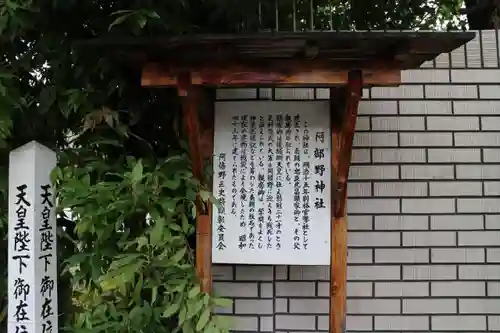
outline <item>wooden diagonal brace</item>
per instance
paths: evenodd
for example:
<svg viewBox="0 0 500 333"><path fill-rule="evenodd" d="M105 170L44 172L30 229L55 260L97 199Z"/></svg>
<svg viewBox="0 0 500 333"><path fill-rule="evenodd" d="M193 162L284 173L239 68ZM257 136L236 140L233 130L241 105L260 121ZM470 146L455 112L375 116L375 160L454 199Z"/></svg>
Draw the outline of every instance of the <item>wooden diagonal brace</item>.
<svg viewBox="0 0 500 333"><path fill-rule="evenodd" d="M191 84L191 74L184 74L179 76L177 82L178 92L182 102L182 108L185 127L192 164L193 175L199 180L201 184L208 184L204 178L204 158L211 158L213 149L213 118L207 122L201 123L198 108L203 105L203 99L204 95L201 89ZM196 222L196 273L199 280L202 292L211 293L212 287L212 211L210 203L206 204L202 202L201 198L198 194L196 202L197 207Z"/></svg>
<svg viewBox="0 0 500 333"><path fill-rule="evenodd" d="M332 106L343 101L345 105L341 115L331 114L332 121L331 126L332 131L331 138L332 156L331 165L332 183L331 228L332 233L331 244L331 273L330 280L331 284L330 307L330 333L342 333L345 329L345 318L347 273L347 219L346 212L347 190L347 183L352 150L352 146L355 129L359 101L362 94L362 73L358 71L349 73L348 85L342 90L343 96L338 94L339 90L330 89L330 102Z"/></svg>

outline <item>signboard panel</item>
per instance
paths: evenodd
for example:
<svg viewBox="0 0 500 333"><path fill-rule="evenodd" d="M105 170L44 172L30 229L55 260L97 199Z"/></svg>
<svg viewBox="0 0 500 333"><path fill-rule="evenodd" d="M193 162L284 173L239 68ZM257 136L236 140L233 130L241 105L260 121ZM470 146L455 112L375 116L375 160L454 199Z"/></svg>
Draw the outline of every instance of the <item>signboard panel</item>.
<svg viewBox="0 0 500 333"><path fill-rule="evenodd" d="M58 333L58 328L56 231L55 202L54 193L49 174L56 165L56 154L51 150L35 142L31 142L11 152L9 162L9 196L8 273L8 333Z"/></svg>
<svg viewBox="0 0 500 333"><path fill-rule="evenodd" d="M213 191L219 202L213 213L213 229L212 262L218 263L293 265L330 265L330 202L331 198L330 179L331 144L330 135L330 114L329 103L320 101L302 102L282 102L244 101L238 102L217 102L215 112L214 162Z"/></svg>

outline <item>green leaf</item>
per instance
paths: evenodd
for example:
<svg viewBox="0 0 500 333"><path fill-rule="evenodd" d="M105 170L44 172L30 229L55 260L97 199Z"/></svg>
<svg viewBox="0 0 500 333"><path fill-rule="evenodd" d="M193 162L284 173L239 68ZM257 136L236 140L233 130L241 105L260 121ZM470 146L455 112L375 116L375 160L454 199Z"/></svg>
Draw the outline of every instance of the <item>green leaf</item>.
<svg viewBox="0 0 500 333"><path fill-rule="evenodd" d="M187 303L187 312L186 319L188 319L188 320L196 316L202 309L204 305L202 300L198 300L195 299L191 300Z"/></svg>
<svg viewBox="0 0 500 333"><path fill-rule="evenodd" d="M189 234L191 227L187 218L186 215L183 214L181 217L181 220L182 230L185 234Z"/></svg>
<svg viewBox="0 0 500 333"><path fill-rule="evenodd" d="M228 330L230 329L232 325L232 321L231 317L227 316L217 315L213 315L211 320L215 326L222 330Z"/></svg>
<svg viewBox="0 0 500 333"><path fill-rule="evenodd" d="M208 308L206 309L205 309L199 318L197 323L196 326L196 331L200 331L205 327L209 320L210 316L210 309Z"/></svg>
<svg viewBox="0 0 500 333"><path fill-rule="evenodd" d="M188 296L189 299L192 299L196 297L200 294L200 286L198 285L196 285L189 291Z"/></svg>
<svg viewBox="0 0 500 333"><path fill-rule="evenodd" d="M194 325L189 321L185 321L182 326L182 332L185 333L194 333L193 327Z"/></svg>
<svg viewBox="0 0 500 333"><path fill-rule="evenodd" d="M141 29L143 29L147 23L147 18L141 15L137 19L137 23Z"/></svg>
<svg viewBox="0 0 500 333"><path fill-rule="evenodd" d="M152 288L151 305L155 305L154 304L156 301L158 293L158 288L159 287L155 286Z"/></svg>
<svg viewBox="0 0 500 333"><path fill-rule="evenodd" d="M42 89L42 90L40 94L40 112L41 114L45 114L50 108L54 103L56 100L56 88L53 86L47 86Z"/></svg>
<svg viewBox="0 0 500 333"><path fill-rule="evenodd" d="M117 260L113 261L110 268L111 270L115 270L129 265L133 263L140 263L140 258L144 255L140 253L128 253L120 256L116 256Z"/></svg>
<svg viewBox="0 0 500 333"><path fill-rule="evenodd" d="M146 11L146 15L151 18L156 19L160 19L160 17L158 13L154 11Z"/></svg>
<svg viewBox="0 0 500 333"><path fill-rule="evenodd" d="M182 307L179 314L178 319L178 325L181 326L182 326L185 321L186 321L187 309L186 307Z"/></svg>
<svg viewBox="0 0 500 333"><path fill-rule="evenodd" d="M163 312L162 317L166 318L170 318L171 317L176 313L179 311L180 307L180 303L172 303L174 304L170 304L168 308Z"/></svg>
<svg viewBox="0 0 500 333"><path fill-rule="evenodd" d="M137 303L140 303L141 299L141 293L143 286L143 275L141 274L139 274L139 278L135 287L134 292L134 298Z"/></svg>
<svg viewBox="0 0 500 333"><path fill-rule="evenodd" d="M92 327L92 330L95 332L108 332L108 329L110 329L114 327L116 327L116 322L112 322L106 322Z"/></svg>
<svg viewBox="0 0 500 333"><path fill-rule="evenodd" d="M175 175L174 174L174 178L172 179L165 178L163 182L162 181L162 186L169 189L174 190L178 189L180 187L181 183L181 178Z"/></svg>
<svg viewBox="0 0 500 333"><path fill-rule="evenodd" d="M135 321L139 321L141 316L142 308L139 306L135 306L129 314L129 317L130 321L134 322Z"/></svg>
<svg viewBox="0 0 500 333"><path fill-rule="evenodd" d="M62 180L63 176L62 169L59 167L55 167L52 171L50 175L50 176L52 183L56 183L56 181L61 180Z"/></svg>
<svg viewBox="0 0 500 333"><path fill-rule="evenodd" d="M113 278L101 279L100 286L101 287L103 291L110 291L116 289L122 284L123 284L123 280L119 277L111 277Z"/></svg>
<svg viewBox="0 0 500 333"><path fill-rule="evenodd" d="M142 307L143 311L142 313L146 322L149 322L151 319L153 315L153 308L150 306L146 300L144 300Z"/></svg>
<svg viewBox="0 0 500 333"><path fill-rule="evenodd" d="M204 328L203 332L206 333L220 333L222 330L217 329L213 323L211 322Z"/></svg>
<svg viewBox="0 0 500 333"><path fill-rule="evenodd" d="M153 228L151 229L150 236L150 240L152 245L160 245L162 239L163 239L165 224L165 219L162 217L160 217L155 220Z"/></svg>
<svg viewBox="0 0 500 333"><path fill-rule="evenodd" d="M217 206L215 207L220 207L220 200L214 196L213 195L211 192L210 195L209 199L213 205Z"/></svg>
<svg viewBox="0 0 500 333"><path fill-rule="evenodd" d="M90 254L86 253L78 253L74 255L73 255L64 261L68 266L74 266L81 263L86 259L91 256Z"/></svg>
<svg viewBox="0 0 500 333"><path fill-rule="evenodd" d="M187 248L182 248L174 254L174 255L171 259L171 260L173 263L177 263L181 261L181 260L185 255L187 251Z"/></svg>
<svg viewBox="0 0 500 333"><path fill-rule="evenodd" d="M8 24L8 16L6 15L0 15L0 34L2 34L7 26Z"/></svg>
<svg viewBox="0 0 500 333"><path fill-rule="evenodd" d="M77 319L76 324L77 328L82 328L84 325L86 320L87 314L88 313L81 313L77 314Z"/></svg>
<svg viewBox="0 0 500 333"><path fill-rule="evenodd" d="M132 13L128 13L118 17L110 24L108 29L109 31L112 30L113 27L121 24L128 18L130 17Z"/></svg>
<svg viewBox="0 0 500 333"><path fill-rule="evenodd" d="M135 184L142 180L143 176L143 167L142 160L138 160L134 167L132 171L131 180L133 184Z"/></svg>
<svg viewBox="0 0 500 333"><path fill-rule="evenodd" d="M139 236L141 237L138 237L136 242L137 244L137 250L140 251L141 251L142 248L147 246L149 243L148 238L144 236Z"/></svg>
<svg viewBox="0 0 500 333"><path fill-rule="evenodd" d="M181 226L177 225L179 224L174 223L170 223L169 226L170 229L174 231L182 232L182 230Z"/></svg>
<svg viewBox="0 0 500 333"><path fill-rule="evenodd" d="M188 143L184 140L180 140L179 143L180 147L187 152L189 152L189 147Z"/></svg>
<svg viewBox="0 0 500 333"><path fill-rule="evenodd" d="M208 305L210 300L210 296L206 293L204 293L203 298L203 305L206 306Z"/></svg>
<svg viewBox="0 0 500 333"><path fill-rule="evenodd" d="M228 307L232 306L233 301L229 299L219 298L212 298L212 301L215 306L222 307Z"/></svg>
<svg viewBox="0 0 500 333"><path fill-rule="evenodd" d="M187 284L187 281L183 281L183 282L175 286L172 290L172 292L183 292Z"/></svg>
<svg viewBox="0 0 500 333"><path fill-rule="evenodd" d="M107 305L105 304L100 304L94 309L92 313L94 316L98 316L98 317L104 314L106 314L105 313L107 309Z"/></svg>
<svg viewBox="0 0 500 333"><path fill-rule="evenodd" d="M211 193L209 191L201 190L199 193L202 200L206 202L207 201L210 199L211 195Z"/></svg>
<svg viewBox="0 0 500 333"><path fill-rule="evenodd" d="M121 14L132 13L132 10L117 10L110 14L110 16L120 15Z"/></svg>

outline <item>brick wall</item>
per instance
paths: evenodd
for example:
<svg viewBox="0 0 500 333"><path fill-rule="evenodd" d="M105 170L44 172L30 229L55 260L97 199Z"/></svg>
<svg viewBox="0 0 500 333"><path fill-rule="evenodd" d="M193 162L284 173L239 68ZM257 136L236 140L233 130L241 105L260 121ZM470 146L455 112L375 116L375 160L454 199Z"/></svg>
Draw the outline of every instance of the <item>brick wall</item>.
<svg viewBox="0 0 500 333"><path fill-rule="evenodd" d="M402 72L404 84L399 87L366 89L360 108L349 186L349 252L347 317L346 330L350 332L469 332L500 331L500 95L499 34L494 31L484 31L464 47L424 65L421 69ZM329 267L214 266L214 288L221 295L234 298L233 308L224 311L234 316L234 331L269 332L328 332ZM219 90L219 99L327 99L327 89L271 89L249 90Z"/></svg>

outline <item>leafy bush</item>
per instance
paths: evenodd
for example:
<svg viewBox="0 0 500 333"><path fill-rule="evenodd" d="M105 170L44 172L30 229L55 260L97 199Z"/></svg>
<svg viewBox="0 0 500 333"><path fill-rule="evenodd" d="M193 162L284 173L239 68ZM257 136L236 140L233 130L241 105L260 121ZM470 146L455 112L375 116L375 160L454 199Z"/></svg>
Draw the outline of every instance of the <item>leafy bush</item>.
<svg viewBox="0 0 500 333"><path fill-rule="evenodd" d="M224 306L228 302L200 292L200 288L195 275L193 251L190 247L188 239L195 232L191 222L196 212L194 202L200 184L189 171L189 160L183 155L149 161L127 156L117 161L116 165L124 165L120 170L113 170L108 163L103 163L92 153L82 159L82 166L69 165L55 170L54 175L59 189L60 209L70 209L75 222L75 247L79 250L66 260L65 271L71 271L75 312L72 330L78 332L124 332L165 333L181 330L185 333L194 332L216 332L225 327L222 318L210 315L215 306Z"/></svg>

